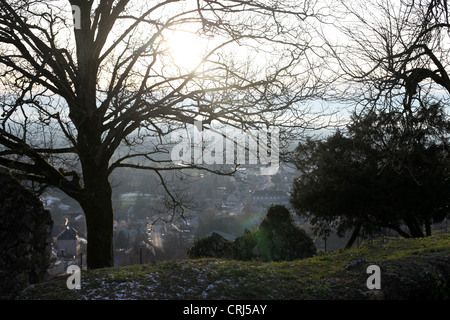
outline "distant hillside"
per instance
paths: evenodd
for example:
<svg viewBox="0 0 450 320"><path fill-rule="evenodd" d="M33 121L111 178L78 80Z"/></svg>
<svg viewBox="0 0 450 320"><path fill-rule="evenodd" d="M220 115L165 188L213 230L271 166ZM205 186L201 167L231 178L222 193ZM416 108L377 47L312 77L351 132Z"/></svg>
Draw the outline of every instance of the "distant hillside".
<svg viewBox="0 0 450 320"><path fill-rule="evenodd" d="M247 300L251 299L266 300L285 300L289 299L302 300L330 299L337 300L372 299L450 299L450 233L445 233L422 239L391 238L363 244L359 249L340 250L318 255L309 259L283 262L248 262L208 259L165 262L152 265L137 265L126 267L101 269L92 271L81 271L81 290L69 290L66 286L66 277L57 278L35 286L22 293L19 299L73 299L77 300L116 299L160 299L164 300L181 299ZM367 277L367 267L374 264L381 268L381 290L369 290L366 285Z"/></svg>

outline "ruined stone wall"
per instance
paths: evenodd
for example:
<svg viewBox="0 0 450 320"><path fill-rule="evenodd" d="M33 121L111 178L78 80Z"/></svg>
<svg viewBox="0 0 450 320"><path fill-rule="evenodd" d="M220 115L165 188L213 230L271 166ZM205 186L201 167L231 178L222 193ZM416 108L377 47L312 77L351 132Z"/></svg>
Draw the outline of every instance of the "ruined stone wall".
<svg viewBox="0 0 450 320"><path fill-rule="evenodd" d="M12 299L20 292L31 284L37 283L45 280L51 252L51 231L53 223L50 212L44 209L40 200L8 174L0 173L0 290L0 299Z"/></svg>

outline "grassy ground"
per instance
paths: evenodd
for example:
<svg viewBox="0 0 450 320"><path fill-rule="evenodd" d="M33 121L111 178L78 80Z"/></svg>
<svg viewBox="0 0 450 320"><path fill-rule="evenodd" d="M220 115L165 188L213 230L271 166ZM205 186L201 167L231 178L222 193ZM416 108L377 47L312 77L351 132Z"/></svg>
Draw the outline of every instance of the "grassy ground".
<svg viewBox="0 0 450 320"><path fill-rule="evenodd" d="M310 259L282 262L246 262L230 260L204 259L165 262L152 265L138 265L81 272L81 290L69 290L66 285L67 276L56 278L24 291L18 299L73 299L77 300L118 299L135 299L172 300L176 299L247 300L255 299L262 300L312 300L329 299L336 300L375 299L450 299L450 233L445 233L422 239L391 238L364 244L358 249L322 253ZM369 275L366 267L375 264L381 268L381 290L369 290L365 284Z"/></svg>

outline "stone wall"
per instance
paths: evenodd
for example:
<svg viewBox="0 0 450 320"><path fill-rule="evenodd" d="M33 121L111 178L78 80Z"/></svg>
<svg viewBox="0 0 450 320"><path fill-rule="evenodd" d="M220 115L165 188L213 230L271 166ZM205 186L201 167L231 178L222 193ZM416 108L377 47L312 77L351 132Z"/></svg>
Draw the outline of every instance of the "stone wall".
<svg viewBox="0 0 450 320"><path fill-rule="evenodd" d="M40 200L8 174L0 172L0 252L1 256L0 263L0 299L12 299L28 286L45 280L51 252L51 230L53 222L49 211L45 210Z"/></svg>

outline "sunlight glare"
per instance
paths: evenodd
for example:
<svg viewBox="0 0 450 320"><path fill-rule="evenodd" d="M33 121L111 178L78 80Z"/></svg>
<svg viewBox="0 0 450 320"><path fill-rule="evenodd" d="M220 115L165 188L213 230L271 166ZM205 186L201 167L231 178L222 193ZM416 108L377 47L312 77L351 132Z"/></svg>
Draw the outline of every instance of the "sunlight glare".
<svg viewBox="0 0 450 320"><path fill-rule="evenodd" d="M200 37L192 33L180 31L176 31L171 34L167 41L169 52L176 66L180 68L184 71L193 71L198 65L207 53L208 45L208 40Z"/></svg>

